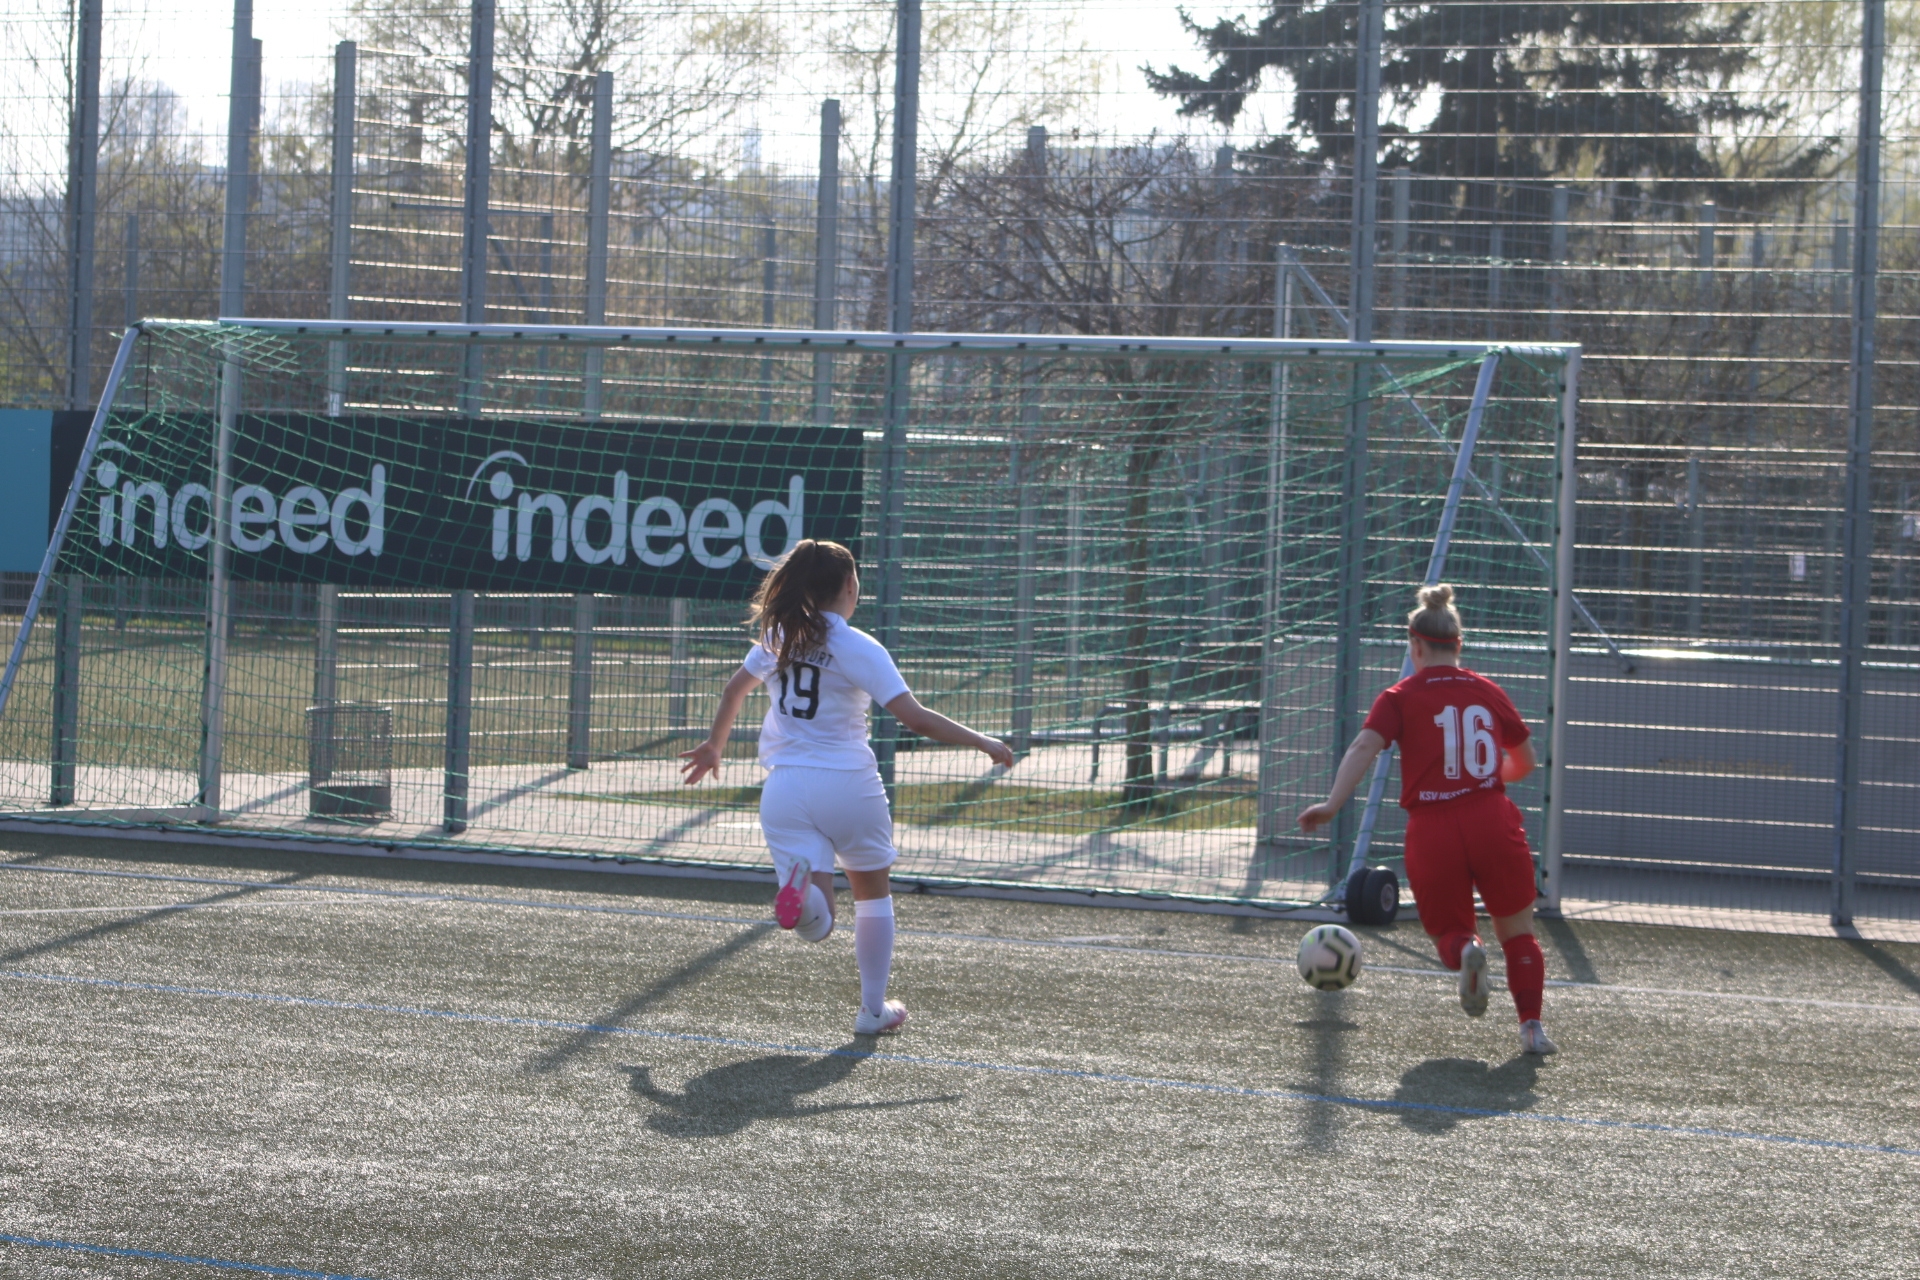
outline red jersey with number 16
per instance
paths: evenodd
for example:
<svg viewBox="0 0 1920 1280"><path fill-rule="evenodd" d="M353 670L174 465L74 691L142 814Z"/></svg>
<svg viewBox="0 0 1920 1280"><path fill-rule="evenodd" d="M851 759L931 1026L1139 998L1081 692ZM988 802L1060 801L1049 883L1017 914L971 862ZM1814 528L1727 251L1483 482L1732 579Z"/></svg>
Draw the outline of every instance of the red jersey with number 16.
<svg viewBox="0 0 1920 1280"><path fill-rule="evenodd" d="M1530 731L1505 692L1495 682L1459 666L1431 666L1407 677L1378 695L1364 725L1400 748L1403 783L1400 804L1409 810L1475 795L1505 793L1498 775L1503 749L1516 747L1530 738Z"/></svg>

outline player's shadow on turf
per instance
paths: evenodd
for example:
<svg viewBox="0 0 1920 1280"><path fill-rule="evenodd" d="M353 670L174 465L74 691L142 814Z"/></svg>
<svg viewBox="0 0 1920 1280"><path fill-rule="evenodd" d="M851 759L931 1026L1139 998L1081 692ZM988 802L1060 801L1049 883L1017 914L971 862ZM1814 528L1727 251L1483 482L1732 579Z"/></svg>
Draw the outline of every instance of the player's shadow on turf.
<svg viewBox="0 0 1920 1280"><path fill-rule="evenodd" d="M1534 1089L1540 1067L1540 1059L1525 1054L1491 1067L1485 1061L1454 1058L1430 1059L1411 1068L1402 1077L1393 1099L1400 1107L1401 1124L1420 1133L1436 1134L1450 1131L1463 1120L1477 1118L1476 1113L1522 1111L1530 1109L1538 1099Z"/></svg>
<svg viewBox="0 0 1920 1280"><path fill-rule="evenodd" d="M761 1120L802 1119L843 1111L879 1110L959 1100L957 1094L893 1100L832 1103L804 1103L803 1098L846 1080L871 1053L858 1042L815 1057L792 1054L775 1054L719 1066L690 1079L677 1094L657 1087L647 1066L626 1066L632 1091L656 1105L645 1121L648 1128L668 1137L684 1139L732 1135Z"/></svg>

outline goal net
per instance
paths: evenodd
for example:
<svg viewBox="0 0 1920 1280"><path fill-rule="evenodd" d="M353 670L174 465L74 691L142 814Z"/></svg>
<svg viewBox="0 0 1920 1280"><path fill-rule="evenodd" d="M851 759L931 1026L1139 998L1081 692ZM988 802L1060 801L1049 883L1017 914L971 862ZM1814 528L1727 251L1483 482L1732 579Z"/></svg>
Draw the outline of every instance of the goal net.
<svg viewBox="0 0 1920 1280"><path fill-rule="evenodd" d="M1468 663L1502 681L1549 748L1565 634L1573 348L1416 343L538 328L237 321L149 322L127 337L101 412L55 426L55 473L72 481L0 695L0 805L21 818L694 864L768 865L756 824L758 698L748 704L717 784L681 787L675 757L696 743L747 645L743 605L764 570L799 536L837 539L856 549L867 594L854 621L887 643L922 702L1011 743L1020 763L1001 776L978 754L905 738L877 712L874 742L892 791L902 878L1279 903L1313 902L1344 877L1360 803L1329 833L1301 836L1292 816L1320 795L1374 693L1397 676L1412 593L1426 572L1468 418L1479 428L1444 564L1469 628ZM1536 846L1552 852L1555 760L1515 790ZM1369 856L1391 863L1403 829L1389 790Z"/></svg>

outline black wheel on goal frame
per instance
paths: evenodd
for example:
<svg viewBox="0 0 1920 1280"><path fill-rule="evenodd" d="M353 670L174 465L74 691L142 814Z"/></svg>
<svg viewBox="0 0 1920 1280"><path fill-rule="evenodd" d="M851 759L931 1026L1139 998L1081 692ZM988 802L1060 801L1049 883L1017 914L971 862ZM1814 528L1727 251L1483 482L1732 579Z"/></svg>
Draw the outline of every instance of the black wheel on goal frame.
<svg viewBox="0 0 1920 1280"><path fill-rule="evenodd" d="M1399 882L1397 876L1387 868L1362 866L1352 873L1346 885L1346 907L1350 923L1369 925L1384 925L1394 922L1399 908Z"/></svg>

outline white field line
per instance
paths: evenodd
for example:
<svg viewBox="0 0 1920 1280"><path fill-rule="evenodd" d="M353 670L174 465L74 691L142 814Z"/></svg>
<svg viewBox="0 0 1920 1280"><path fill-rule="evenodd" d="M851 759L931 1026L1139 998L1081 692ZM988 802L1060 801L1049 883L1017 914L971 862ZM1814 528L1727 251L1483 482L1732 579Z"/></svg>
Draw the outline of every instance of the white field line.
<svg viewBox="0 0 1920 1280"><path fill-rule="evenodd" d="M200 877L0 862L0 871L54 873L284 892L336 895L334 902L309 905L343 905L366 899L394 900L416 905L451 904L554 911L746 926L765 924L765 916L743 917L590 904L339 886L308 886L233 878ZM1153 958L1293 967L1293 957L1132 946L1090 940L1097 935L1042 938L974 934L909 928L897 930L900 937L1001 946L1088 951ZM1547 979L1548 988L1609 994L1711 1000L1897 1014L1920 1014L1920 1000L1905 1004L1884 1004L1749 993ZM1453 980L1455 973L1439 967L1402 967L1366 964L1364 972L1401 976ZM217 903L89 908L97 911L178 910L247 904ZM28 913L0 911L0 916Z"/></svg>

